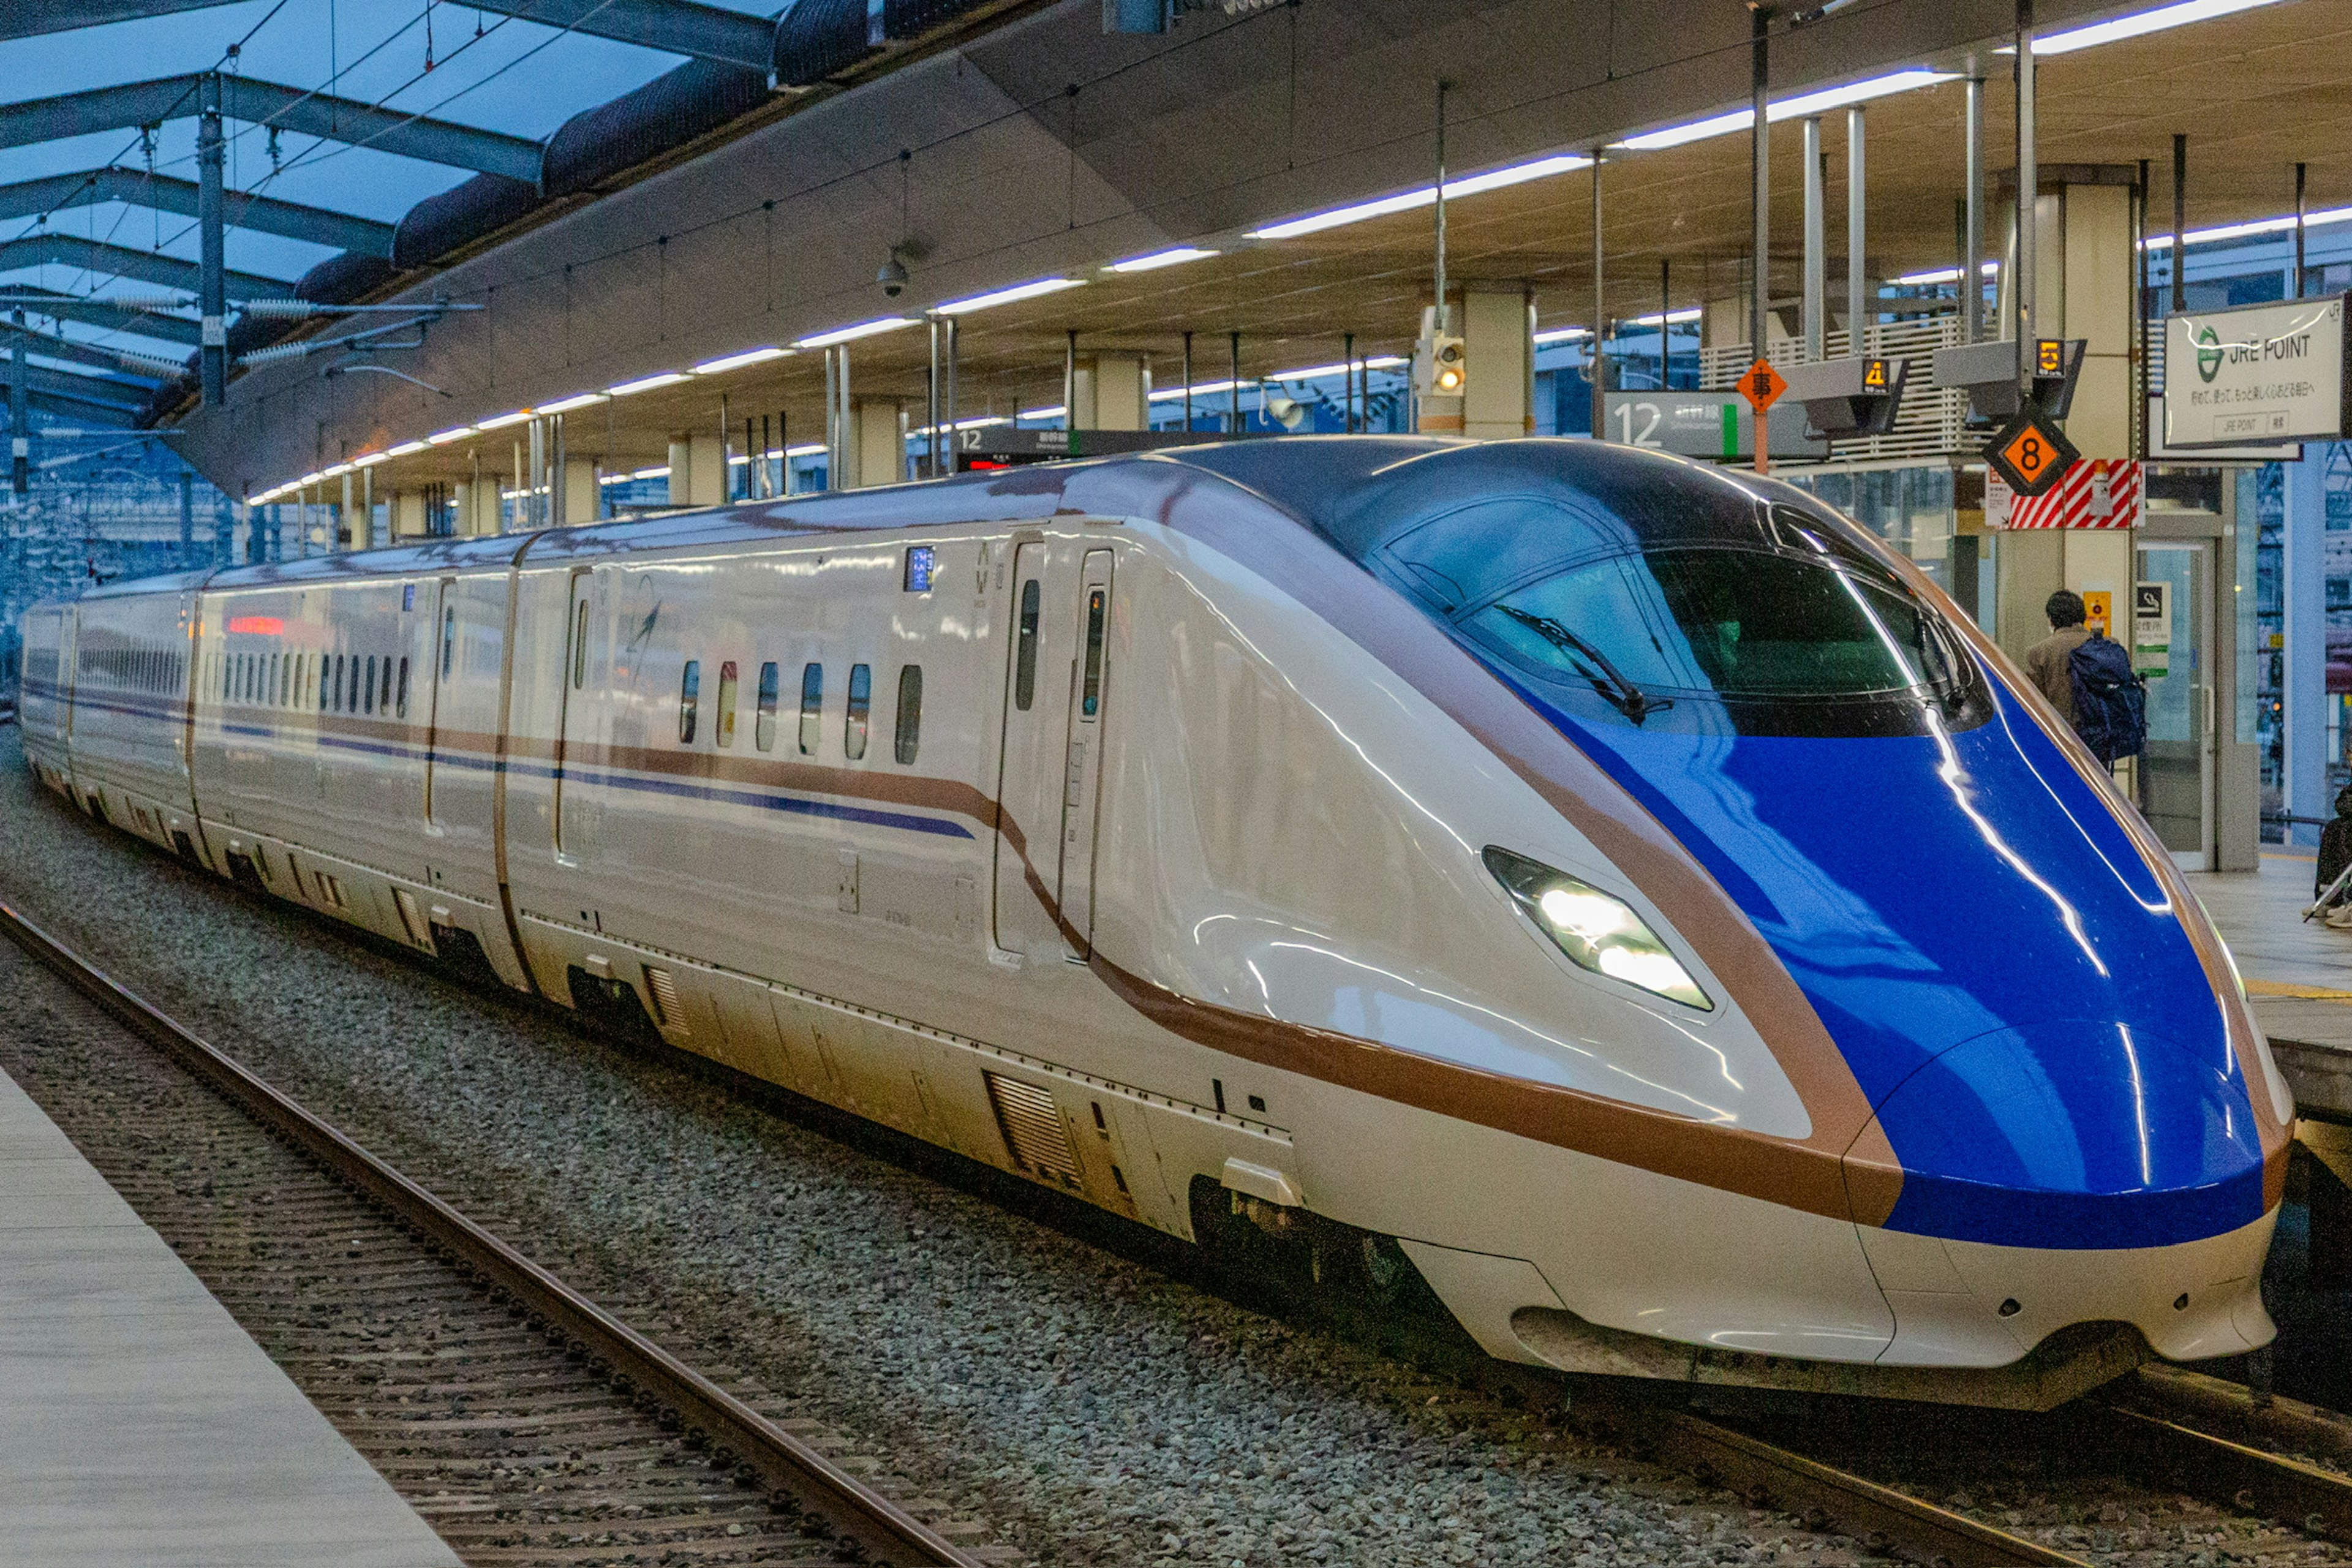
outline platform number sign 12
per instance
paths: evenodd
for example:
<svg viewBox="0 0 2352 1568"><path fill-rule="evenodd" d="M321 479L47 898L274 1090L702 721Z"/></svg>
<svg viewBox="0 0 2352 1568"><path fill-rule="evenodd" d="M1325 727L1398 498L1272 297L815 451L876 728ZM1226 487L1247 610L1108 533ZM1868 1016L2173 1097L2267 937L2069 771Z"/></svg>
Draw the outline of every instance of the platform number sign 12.
<svg viewBox="0 0 2352 1568"><path fill-rule="evenodd" d="M2037 497L2053 489L2081 456L2057 427L2029 400L2016 416L1995 436L1985 450L1986 462L2019 496Z"/></svg>

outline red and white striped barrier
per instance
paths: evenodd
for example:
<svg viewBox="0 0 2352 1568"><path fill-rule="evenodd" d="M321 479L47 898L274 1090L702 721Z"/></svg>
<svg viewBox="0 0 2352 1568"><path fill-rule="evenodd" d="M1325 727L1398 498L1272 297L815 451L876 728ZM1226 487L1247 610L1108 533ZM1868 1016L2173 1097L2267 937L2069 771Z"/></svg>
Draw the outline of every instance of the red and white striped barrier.
<svg viewBox="0 0 2352 1568"><path fill-rule="evenodd" d="M1996 473L1987 473L1984 521L1988 528L2036 529L2129 529L2139 524L2144 503L2143 464L2134 459L2085 459L2078 460L2053 489L2037 498L2017 497Z"/></svg>

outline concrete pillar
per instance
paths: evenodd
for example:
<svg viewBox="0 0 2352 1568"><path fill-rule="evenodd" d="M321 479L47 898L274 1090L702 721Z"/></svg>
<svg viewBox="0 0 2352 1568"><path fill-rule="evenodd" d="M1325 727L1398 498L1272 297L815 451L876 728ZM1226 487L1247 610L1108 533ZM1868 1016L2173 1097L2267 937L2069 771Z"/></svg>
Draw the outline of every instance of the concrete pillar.
<svg viewBox="0 0 2352 1568"><path fill-rule="evenodd" d="M2326 573L2326 443L2309 443L2303 462L2284 465L2284 512L2282 558L2284 626L2284 805L2291 815L2321 817L2333 816L2326 783L2327 746ZM2316 845L2319 829L2296 826L2288 832L2289 843Z"/></svg>
<svg viewBox="0 0 2352 1568"><path fill-rule="evenodd" d="M391 528L395 539L417 538L427 534L427 525L425 494L418 490L400 490L393 493L390 500Z"/></svg>
<svg viewBox="0 0 2352 1568"><path fill-rule="evenodd" d="M2037 252L2044 258L2063 258L2057 278L2056 330L2044 326L2043 335L2086 339L2086 357L2065 427L2067 435L2086 458L2123 458L2132 455L2132 362L2136 337L2133 304L2136 277L2128 185L2070 184L2063 190L2060 240ZM2042 320L2054 320L2046 303Z"/></svg>
<svg viewBox="0 0 2352 1568"><path fill-rule="evenodd" d="M1475 284L1465 288L1461 318L1467 375L1462 403L1462 434L1475 439L1515 439L1533 433L1533 336L1535 314L1532 292L1525 284Z"/></svg>
<svg viewBox="0 0 2352 1568"><path fill-rule="evenodd" d="M669 444L669 504L675 507L719 505L726 500L724 452L717 435L694 434L674 436Z"/></svg>
<svg viewBox="0 0 2352 1568"><path fill-rule="evenodd" d="M602 505L596 464L593 458L567 457L563 468L563 516L568 525L578 526L597 521Z"/></svg>
<svg viewBox="0 0 2352 1568"><path fill-rule="evenodd" d="M1069 429L1141 430L1149 427L1148 401L1150 386L1148 357L1139 353L1099 352L1075 360Z"/></svg>
<svg viewBox="0 0 2352 1568"><path fill-rule="evenodd" d="M850 421L855 436L853 473L856 489L904 482L907 477L904 405L897 398L852 397Z"/></svg>

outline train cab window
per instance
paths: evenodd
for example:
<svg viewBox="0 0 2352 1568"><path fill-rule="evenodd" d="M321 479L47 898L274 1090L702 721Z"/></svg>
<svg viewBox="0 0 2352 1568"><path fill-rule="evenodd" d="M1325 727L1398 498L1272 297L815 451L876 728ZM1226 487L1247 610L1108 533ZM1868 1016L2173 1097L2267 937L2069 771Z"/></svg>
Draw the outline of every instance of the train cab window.
<svg viewBox="0 0 2352 1568"><path fill-rule="evenodd" d="M403 655L398 661L396 693L396 717L405 720L408 713L410 691L410 658Z"/></svg>
<svg viewBox="0 0 2352 1568"><path fill-rule="evenodd" d="M866 749L870 721L871 679L870 666L861 663L853 665L848 682L847 711L845 732L845 755L851 760L862 760Z"/></svg>
<svg viewBox="0 0 2352 1568"><path fill-rule="evenodd" d="M1034 704L1038 654L1039 628L1042 606L1042 581L1033 578L1023 584L1016 639L1016 664L1014 688L1015 708L1022 711L1029 711Z"/></svg>
<svg viewBox="0 0 2352 1568"><path fill-rule="evenodd" d="M678 726L679 743L690 745L695 741L698 726L700 675L698 660L687 660L682 676Z"/></svg>
<svg viewBox="0 0 2352 1568"><path fill-rule="evenodd" d="M772 660L761 664L759 676L755 725L755 747L761 752L772 751L775 740L780 683L779 665Z"/></svg>
<svg viewBox="0 0 2352 1568"><path fill-rule="evenodd" d="M896 760L900 765L911 765L915 763L919 743L923 679L921 667L910 664L900 667L894 729L894 752Z"/></svg>
<svg viewBox="0 0 2352 1568"><path fill-rule="evenodd" d="M803 755L815 755L821 738L821 725L824 693L823 666L819 663L809 663L804 668L802 687L801 713L798 738L798 752Z"/></svg>
<svg viewBox="0 0 2352 1568"><path fill-rule="evenodd" d="M715 740L719 747L731 747L735 737L736 722L736 705L739 687L738 664L730 659L721 663L718 688Z"/></svg>

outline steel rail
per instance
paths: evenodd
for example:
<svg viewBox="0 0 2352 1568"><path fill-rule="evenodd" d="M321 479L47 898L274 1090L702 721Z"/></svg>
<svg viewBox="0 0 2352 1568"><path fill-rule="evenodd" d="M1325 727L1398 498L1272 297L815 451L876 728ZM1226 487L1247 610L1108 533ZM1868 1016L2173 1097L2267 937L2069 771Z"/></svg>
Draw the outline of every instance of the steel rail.
<svg viewBox="0 0 2352 1568"><path fill-rule="evenodd" d="M0 931L142 1038L160 1048L241 1110L519 1302L646 1394L668 1406L717 1448L758 1472L765 1484L858 1544L874 1568L983 1568L983 1564L811 1447L779 1426L140 997L5 901L0 901Z"/></svg>
<svg viewBox="0 0 2352 1568"><path fill-rule="evenodd" d="M1838 1530L1873 1547L1889 1548L1923 1563L1951 1564L1951 1568L2001 1568L2012 1564L2060 1565L2063 1568L2088 1568L2083 1560L1987 1525L1888 1487L1685 1412L1664 1413L1654 1434L1659 1452L1675 1463L1717 1482L1756 1504L1800 1513L1817 1508Z"/></svg>
<svg viewBox="0 0 2352 1568"><path fill-rule="evenodd" d="M2178 1367L2144 1367L2125 1400L2107 1406L2111 1441L2136 1462L2153 1469L2177 1489L2242 1511L2259 1511L2337 1542L2352 1541L2352 1479L2255 1445L2268 1443L2326 1456L2340 1463L2352 1458L2352 1422L2334 1412L2283 1398L2258 1405L2246 1388Z"/></svg>

